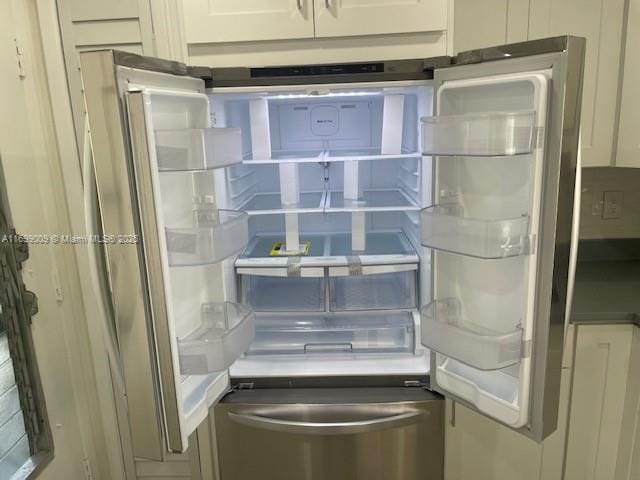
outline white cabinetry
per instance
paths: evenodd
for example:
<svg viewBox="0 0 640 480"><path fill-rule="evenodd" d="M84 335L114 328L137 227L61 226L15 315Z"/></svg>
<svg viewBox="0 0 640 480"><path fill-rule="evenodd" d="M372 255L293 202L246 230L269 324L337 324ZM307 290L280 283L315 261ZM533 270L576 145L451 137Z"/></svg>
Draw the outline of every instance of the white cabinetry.
<svg viewBox="0 0 640 480"><path fill-rule="evenodd" d="M640 327L636 327L633 332L632 347L624 408L618 453L615 480L631 480L640 478Z"/></svg>
<svg viewBox="0 0 640 480"><path fill-rule="evenodd" d="M582 0L531 0L529 23L529 39L533 39L566 34L586 37L587 41L581 122L582 140L582 161L584 166L608 166L613 163L617 112L618 89L620 76L620 55L623 38L624 0L597 0L586 2Z"/></svg>
<svg viewBox="0 0 640 480"><path fill-rule="evenodd" d="M634 325L580 325L577 330L577 341L575 359L575 365L567 442L565 480L586 480L613 479L619 450L621 447L620 440L629 372L632 341Z"/></svg>
<svg viewBox="0 0 640 480"><path fill-rule="evenodd" d="M183 6L186 42L190 45L200 44L333 37L438 31L445 31L447 27L448 0L372 0L365 2L358 0L242 0L183 0Z"/></svg>
<svg viewBox="0 0 640 480"><path fill-rule="evenodd" d="M456 53L467 50L523 41L527 39L530 0L484 0L480 2L476 0L455 0L454 5L453 51Z"/></svg>
<svg viewBox="0 0 640 480"><path fill-rule="evenodd" d="M364 2L360 0L314 0L315 24L315 37L329 37L363 35L421 32L447 30L447 0L377 0Z"/></svg>
<svg viewBox="0 0 640 480"><path fill-rule="evenodd" d="M188 44L209 43L219 43L279 39L311 38L314 36L313 9L312 0L244 0L240 2L236 0L186 0L182 2L185 27L186 40Z"/></svg>
<svg viewBox="0 0 640 480"><path fill-rule="evenodd" d="M614 165L624 167L640 167L640 141L638 137L638 125L640 125L640 55L638 55L638 47L640 43L640 0L629 0L626 35L626 42L622 83L620 97L620 112L616 161Z"/></svg>

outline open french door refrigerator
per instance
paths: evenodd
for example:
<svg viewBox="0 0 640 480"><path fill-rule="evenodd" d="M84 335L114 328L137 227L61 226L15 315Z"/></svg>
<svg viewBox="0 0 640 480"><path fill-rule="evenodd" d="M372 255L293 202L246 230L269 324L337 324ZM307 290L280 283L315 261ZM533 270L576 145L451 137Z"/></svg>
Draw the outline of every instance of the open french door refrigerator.
<svg viewBox="0 0 640 480"><path fill-rule="evenodd" d="M123 373L131 447L134 457L159 460L188 448L188 436L212 414L222 480L251 478L394 479L443 478L443 395L540 442L556 428L568 284L584 49L583 38L559 37L461 53L454 57L328 65L221 69L196 67L109 50L81 54L102 232L111 235L137 235L138 243L112 242L105 246L105 263L118 343L117 367Z"/></svg>

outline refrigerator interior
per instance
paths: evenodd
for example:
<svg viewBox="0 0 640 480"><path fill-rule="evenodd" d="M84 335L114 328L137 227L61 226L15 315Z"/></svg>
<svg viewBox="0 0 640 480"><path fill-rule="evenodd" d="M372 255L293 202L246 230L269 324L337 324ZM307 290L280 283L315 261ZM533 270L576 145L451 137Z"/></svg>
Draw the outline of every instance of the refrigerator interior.
<svg viewBox="0 0 640 480"><path fill-rule="evenodd" d="M421 154L419 118L432 112L432 88L425 82L395 82L386 84L338 85L315 87L232 88L209 91L212 126L241 130L243 162L214 172L216 208L247 212L248 241L243 253L222 263L226 299L249 305L255 312L255 338L245 355L231 366L230 375L243 378L345 375L427 375L429 368L429 352L420 345L420 300L430 295L428 250L420 246L419 213L431 197L431 162Z"/></svg>

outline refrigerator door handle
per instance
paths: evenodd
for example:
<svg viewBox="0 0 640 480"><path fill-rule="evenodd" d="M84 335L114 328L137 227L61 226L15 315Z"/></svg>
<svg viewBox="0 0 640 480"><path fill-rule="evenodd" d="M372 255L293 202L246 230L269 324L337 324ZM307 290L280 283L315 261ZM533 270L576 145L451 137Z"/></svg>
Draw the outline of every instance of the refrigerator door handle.
<svg viewBox="0 0 640 480"><path fill-rule="evenodd" d="M311 422L272 418L258 415L229 412L228 417L235 422L247 426L260 429L292 434L317 435L335 435L360 434L374 432L407 426L417 423L423 417L429 415L429 411L417 410L413 410L394 415L364 420L341 422Z"/></svg>

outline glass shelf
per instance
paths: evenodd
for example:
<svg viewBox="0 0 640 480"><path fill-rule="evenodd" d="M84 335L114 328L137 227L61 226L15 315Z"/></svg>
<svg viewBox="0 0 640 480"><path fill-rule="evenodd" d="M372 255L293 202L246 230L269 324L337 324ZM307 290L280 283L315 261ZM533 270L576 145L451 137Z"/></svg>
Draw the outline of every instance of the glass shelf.
<svg viewBox="0 0 640 480"><path fill-rule="evenodd" d="M280 193L256 193L249 198L238 208L252 215L258 215L288 213L303 213L324 212L325 192L305 192L300 194L300 202L296 205L282 206Z"/></svg>
<svg viewBox="0 0 640 480"><path fill-rule="evenodd" d="M357 161L386 160L390 160L408 158L421 158L422 156L421 152L404 152L397 154L383 154L380 148L357 148L355 149L334 149L325 151L323 161Z"/></svg>
<svg viewBox="0 0 640 480"><path fill-rule="evenodd" d="M529 225L529 217L525 215L512 219L484 220L463 217L463 208L458 204L443 204L424 208L421 213L422 237L422 246L479 258L494 259L530 254L531 243L528 231Z"/></svg>
<svg viewBox="0 0 640 480"><path fill-rule="evenodd" d="M199 171L227 167L242 162L241 130L237 128L209 128L205 129L155 130L157 162L159 171Z"/></svg>
<svg viewBox="0 0 640 480"><path fill-rule="evenodd" d="M365 315L320 315L288 317L284 316L260 315L256 317L256 335L246 355L271 355L348 354L403 353L410 354L414 352L415 329L411 312L378 314L369 312Z"/></svg>
<svg viewBox="0 0 640 480"><path fill-rule="evenodd" d="M353 161L392 160L398 159L413 158L422 158L422 152L405 152L397 154L382 154L380 148L353 148L349 149L336 149L320 151L273 151L270 159L246 157L242 163L249 164L267 164L293 162L300 163L334 162Z"/></svg>
<svg viewBox="0 0 640 480"><path fill-rule="evenodd" d="M364 190L361 198L357 200L345 200L343 191L331 191L328 195L325 211L343 211L347 212L370 211L415 211L420 210L420 207L400 189L382 189L378 190Z"/></svg>
<svg viewBox="0 0 640 480"><path fill-rule="evenodd" d="M228 367L247 350L254 336L254 324L255 314L248 306L227 302L220 303L207 303L202 305L201 324L191 333L183 338L178 338L178 345L181 375L201 375L224 370Z"/></svg>
<svg viewBox="0 0 640 480"><path fill-rule="evenodd" d="M421 312L421 335L423 345L437 352L457 360L480 370L494 370L504 368L520 362L521 352L522 330L518 328L508 332L498 332L463 319L461 313L461 304L457 298L449 298L432 302L423 308Z"/></svg>
<svg viewBox="0 0 640 480"><path fill-rule="evenodd" d="M422 117L422 150L424 155L453 156L495 156L514 155L530 153L535 147L535 111L518 111L516 112L499 112L473 113L458 115L427 117Z"/></svg>
<svg viewBox="0 0 640 480"><path fill-rule="evenodd" d="M198 227L176 228L166 228L166 235L169 266L184 266L217 263L243 250L248 242L248 215L244 212L229 210L214 210L215 216L209 217L207 222L202 222Z"/></svg>

